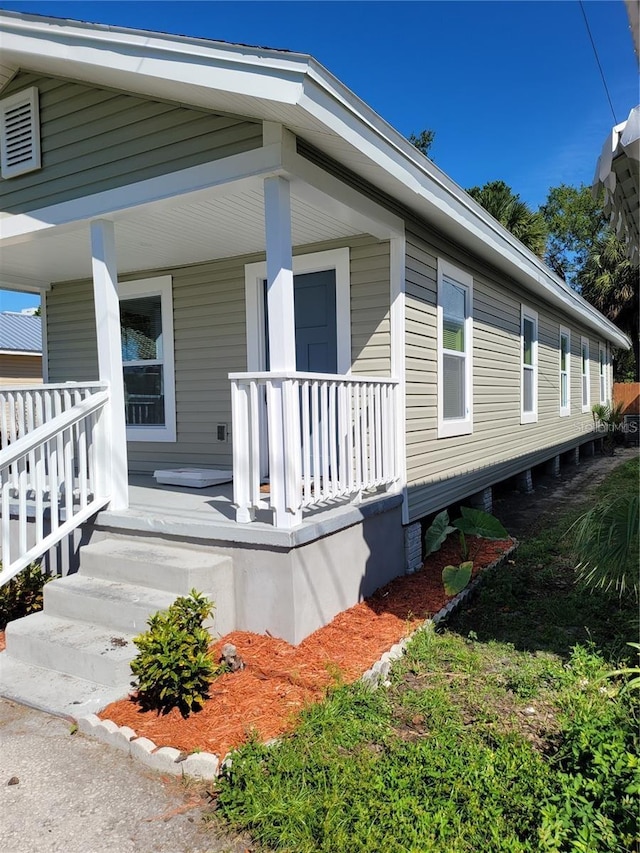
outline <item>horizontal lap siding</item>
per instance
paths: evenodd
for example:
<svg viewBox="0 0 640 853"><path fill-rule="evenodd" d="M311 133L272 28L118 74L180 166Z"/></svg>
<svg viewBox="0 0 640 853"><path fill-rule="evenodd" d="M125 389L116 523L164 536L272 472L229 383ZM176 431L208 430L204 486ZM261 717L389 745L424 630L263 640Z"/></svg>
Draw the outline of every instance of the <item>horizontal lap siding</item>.
<svg viewBox="0 0 640 853"><path fill-rule="evenodd" d="M175 443L130 442L128 446L130 470L146 472L169 466L196 466L231 468L232 456L230 372L246 371L246 338L244 265L265 258L256 254L168 270L158 270L122 277L128 280L160 275L172 275L173 293L177 438ZM389 245L364 237L350 240L352 288L352 346L355 372L389 375L390 353L388 322L389 300ZM50 382L96 380L98 375L92 283L85 281L54 284L46 299L47 332ZM296 254L335 248L345 244L334 241L295 249ZM227 424L229 434L227 442L216 441L216 424Z"/></svg>
<svg viewBox="0 0 640 853"><path fill-rule="evenodd" d="M39 92L42 158L42 169L0 183L0 210L10 213L21 213L197 165L262 146L262 124L216 114L84 85L56 78L49 78L24 71L19 73L0 94L1 98L35 85Z"/></svg>
<svg viewBox="0 0 640 853"><path fill-rule="evenodd" d="M351 296L351 334L352 372L357 374L390 376L391 359L390 326L390 247L388 242L380 243L372 239L366 239L352 244L350 252Z"/></svg>
<svg viewBox="0 0 640 853"><path fill-rule="evenodd" d="M450 254L443 245L435 246L419 235L409 232L407 242L406 291L406 377L407 461L410 518L415 519L462 498L497 479L503 479L549 456L552 448L565 449L591 429L592 414L582 414L580 392L580 335L586 331L527 293L519 294L516 285L500 280L485 268L474 266L469 258ZM473 435L438 439L437 433L436 260L438 253L474 276ZM520 424L520 320L521 302L539 312L538 381L538 424ZM559 417L559 325L567 326L571 331L571 417ZM590 343L592 403L598 397L598 339L589 334Z"/></svg>
<svg viewBox="0 0 640 853"><path fill-rule="evenodd" d="M42 382L42 357L39 355L28 355L0 354L0 386L7 385L36 384Z"/></svg>

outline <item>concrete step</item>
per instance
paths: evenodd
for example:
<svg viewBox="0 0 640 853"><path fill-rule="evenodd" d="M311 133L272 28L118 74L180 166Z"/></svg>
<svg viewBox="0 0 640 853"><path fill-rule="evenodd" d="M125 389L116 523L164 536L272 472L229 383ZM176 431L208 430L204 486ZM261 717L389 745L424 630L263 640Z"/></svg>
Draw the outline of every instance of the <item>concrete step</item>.
<svg viewBox="0 0 640 853"><path fill-rule="evenodd" d="M44 611L50 615L100 626L112 632L121 632L136 634L146 630L148 617L161 610L166 610L176 598L177 594L126 583L120 583L74 574L50 582L44 586Z"/></svg>
<svg viewBox="0 0 640 853"><path fill-rule="evenodd" d="M151 540L110 537L84 546L81 552L80 573L87 576L129 583L186 595L194 588L200 591L214 587L222 575L233 572L231 558L207 551L169 545Z"/></svg>
<svg viewBox="0 0 640 853"><path fill-rule="evenodd" d="M43 612L39 612L8 623L6 630L6 650L3 654L16 661L78 678L112 688L118 688L124 696L128 692L132 678L129 663L138 652L130 635L81 622L72 621Z"/></svg>
<svg viewBox="0 0 640 853"><path fill-rule="evenodd" d="M110 703L127 696L128 688L106 686L51 670L31 665L12 657L7 651L0 653L0 696L43 711L76 719L87 714L96 713Z"/></svg>
<svg viewBox="0 0 640 853"><path fill-rule="evenodd" d="M169 545L156 540L127 537L110 536L102 540L93 542L80 549L80 576L165 591L178 595L187 595L193 588L208 596L215 606L213 623L207 627L214 633L223 635L235 629L236 618L234 580L232 559L209 550Z"/></svg>

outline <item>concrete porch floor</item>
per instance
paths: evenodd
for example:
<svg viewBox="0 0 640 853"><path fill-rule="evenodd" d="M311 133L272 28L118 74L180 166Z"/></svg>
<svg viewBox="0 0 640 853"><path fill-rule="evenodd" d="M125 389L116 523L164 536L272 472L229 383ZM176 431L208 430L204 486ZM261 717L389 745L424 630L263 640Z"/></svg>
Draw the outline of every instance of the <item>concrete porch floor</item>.
<svg viewBox="0 0 640 853"><path fill-rule="evenodd" d="M198 489L179 486L159 485L151 475L131 474L129 478L129 509L124 511L102 511L97 515L96 526L140 533L160 534L188 539L292 548L310 542L360 522L365 518L388 510L402 502L402 494L383 492L369 495L357 504L345 500L342 504L334 502L307 512L301 524L289 530L277 529L270 523L271 513L267 510L259 511L255 522L247 524L236 523L232 500L233 487L231 483Z"/></svg>

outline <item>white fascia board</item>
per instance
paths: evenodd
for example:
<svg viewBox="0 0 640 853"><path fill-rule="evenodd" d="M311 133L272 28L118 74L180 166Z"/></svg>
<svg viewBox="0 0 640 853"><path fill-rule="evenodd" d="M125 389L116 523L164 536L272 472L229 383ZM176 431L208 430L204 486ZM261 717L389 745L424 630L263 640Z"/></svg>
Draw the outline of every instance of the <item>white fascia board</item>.
<svg viewBox="0 0 640 853"><path fill-rule="evenodd" d="M14 350L8 349L0 349L0 355L23 356L42 356L42 350L32 351Z"/></svg>
<svg viewBox="0 0 640 853"><path fill-rule="evenodd" d="M0 273L0 289L22 292L37 293L44 291L50 290L51 286L50 282L28 278L23 276L15 275L6 276Z"/></svg>
<svg viewBox="0 0 640 853"><path fill-rule="evenodd" d="M309 58L299 54L144 31L15 14L4 12L0 15L0 47L4 63L95 82L104 85L140 89L140 81L145 92L167 98L167 85L182 84L185 88L185 102L190 103L189 88L195 87L292 104L298 100ZM139 82L135 86L126 79L133 75Z"/></svg>
<svg viewBox="0 0 640 853"><path fill-rule="evenodd" d="M228 184L281 172L282 155L281 146L274 144L203 164L46 207L27 214L10 215L0 219L0 248L22 242L46 230L110 215L123 210L129 210L149 204L219 188L223 191Z"/></svg>

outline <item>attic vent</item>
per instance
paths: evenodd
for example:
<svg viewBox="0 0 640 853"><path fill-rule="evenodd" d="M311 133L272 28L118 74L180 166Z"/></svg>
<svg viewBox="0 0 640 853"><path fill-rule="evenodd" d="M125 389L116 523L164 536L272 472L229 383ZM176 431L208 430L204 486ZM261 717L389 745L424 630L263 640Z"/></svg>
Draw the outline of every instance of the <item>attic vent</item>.
<svg viewBox="0 0 640 853"><path fill-rule="evenodd" d="M40 138L38 96L38 88L32 87L0 101L0 166L2 177L6 179L41 168L40 151Z"/></svg>

